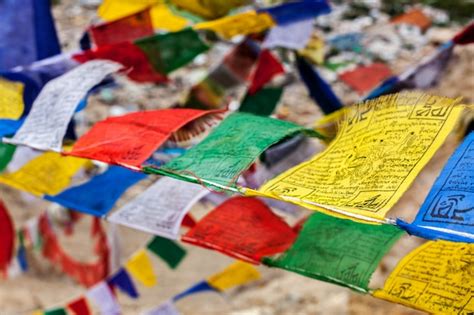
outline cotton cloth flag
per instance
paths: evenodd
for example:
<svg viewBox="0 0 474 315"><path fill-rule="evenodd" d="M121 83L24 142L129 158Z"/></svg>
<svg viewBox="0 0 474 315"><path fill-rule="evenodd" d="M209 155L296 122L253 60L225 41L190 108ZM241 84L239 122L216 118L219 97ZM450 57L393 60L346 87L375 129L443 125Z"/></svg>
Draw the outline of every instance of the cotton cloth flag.
<svg viewBox="0 0 474 315"><path fill-rule="evenodd" d="M132 275L134 279L138 280L140 283L146 287L154 287L157 283L157 277L154 271L152 262L148 254L145 249L141 249L133 255L125 264L125 269Z"/></svg>
<svg viewBox="0 0 474 315"><path fill-rule="evenodd" d="M194 25L194 29L199 30L210 30L218 34L225 39L231 39L235 36L240 35L248 35L262 32L269 28L273 27L276 24L268 13L258 13L254 10L250 10L245 12L221 18L216 20L198 23Z"/></svg>
<svg viewBox="0 0 474 315"><path fill-rule="evenodd" d="M234 113L229 116L204 139L201 143L190 149L183 155L172 160L159 169L145 168L146 171L175 177L192 182L199 183L219 189L226 189L235 190L235 184L240 173L247 169L256 158L268 147L286 137L300 133L304 133L313 136L320 136L315 132L289 122L243 113Z"/></svg>
<svg viewBox="0 0 474 315"><path fill-rule="evenodd" d="M358 223L348 220L331 217L320 213L314 213L306 221L294 244L286 252L276 257L263 259L264 264L295 272L305 276L341 285L365 293L369 290L368 285L372 274L377 267L384 254L388 252L392 245L404 232L393 225L371 225Z"/></svg>
<svg viewBox="0 0 474 315"><path fill-rule="evenodd" d="M115 212L108 218L109 221L164 237L174 239L179 238L179 231L183 218L193 205L209 192L202 187L188 183L184 183L172 178L165 177L158 180L144 192Z"/></svg>
<svg viewBox="0 0 474 315"><path fill-rule="evenodd" d="M386 281L384 288L373 293L375 297L401 304L434 314L470 314L474 312L474 302L473 298L474 278L472 274L472 259L474 251L474 244L459 243L444 241L429 241L413 251L402 259Z"/></svg>
<svg viewBox="0 0 474 315"><path fill-rule="evenodd" d="M151 309L140 314L144 315L179 315L180 313L174 304L173 301L168 301L164 303L155 308Z"/></svg>
<svg viewBox="0 0 474 315"><path fill-rule="evenodd" d="M313 30L313 25L314 21L312 19L304 20L282 25L277 25L270 30L265 38L264 42L262 44L262 48L267 49L271 49L279 47L296 50L303 49L308 42L312 34Z"/></svg>
<svg viewBox="0 0 474 315"><path fill-rule="evenodd" d="M347 108L337 136L325 150L308 161L300 164L281 174L261 187L258 193L271 197L292 202L304 207L325 212L334 215L342 215L363 220L379 222L384 219L385 215L409 187L418 173L428 162L455 126L464 107L457 104L461 100L427 95L420 93L401 93L382 97L352 106ZM248 195L253 192L247 189Z"/></svg>
<svg viewBox="0 0 474 315"><path fill-rule="evenodd" d="M30 113L23 124L13 138L9 139L4 139L3 142L21 145L26 145L36 149L45 150L60 151L67 128L68 124L81 100L86 96L87 92L109 75L123 68L120 64L114 62L102 60L88 62L49 82L43 89L34 103Z"/></svg>
<svg viewBox="0 0 474 315"><path fill-rule="evenodd" d="M205 115L218 113L217 112L186 109L165 109L161 110L157 110L137 112L115 117L111 117L97 123L83 136L77 141L69 155L102 161L106 163L119 165L138 170L145 161L176 131L188 123Z"/></svg>
<svg viewBox="0 0 474 315"><path fill-rule="evenodd" d="M184 242L189 243L218 251L235 258L241 259L251 263L258 264L263 256L271 255L282 252L290 246L296 237L295 233L282 219L277 216L261 201L255 198L235 197L224 202L198 222L196 226L187 232L182 238Z"/></svg>
<svg viewBox="0 0 474 315"><path fill-rule="evenodd" d="M147 249L152 252L157 256L167 263L170 268L175 269L182 261L186 255L186 250L174 241L162 237L156 236L147 244Z"/></svg>
<svg viewBox="0 0 474 315"><path fill-rule="evenodd" d="M159 73L167 74L191 62L195 57L209 49L208 45L202 41L198 33L190 28L188 28L181 31L155 35L137 40L135 43L147 56L150 62Z"/></svg>
<svg viewBox="0 0 474 315"><path fill-rule="evenodd" d="M68 311L72 312L73 315L91 315L92 313L85 297L81 297L71 302L67 305Z"/></svg>
<svg viewBox="0 0 474 315"><path fill-rule="evenodd" d="M330 13L331 9L327 1L325 0L303 0L299 1L294 1L287 3L282 4L267 8L260 9L259 12L265 12L271 15L274 21L279 25L283 25L296 22L303 20L309 19L313 19L318 16L324 14Z"/></svg>
<svg viewBox="0 0 474 315"><path fill-rule="evenodd" d="M116 315L121 314L121 309L113 293L105 281L101 281L86 292L86 296L88 300L89 300L100 310L100 314L105 315Z"/></svg>
<svg viewBox="0 0 474 315"><path fill-rule="evenodd" d="M138 47L132 43L128 42L123 42L115 44L102 46L73 55L73 58L78 62L83 63L97 59L102 59L114 61L123 65L126 70L126 73L129 78L137 82L148 82L161 83L169 81L165 75L160 73L155 70L150 63L146 54Z"/></svg>
<svg viewBox="0 0 474 315"><path fill-rule="evenodd" d="M398 225L405 229L411 234L417 235L429 239L442 239L470 243L474 243L474 136L474 132L471 132L453 154L448 161L441 173L432 187L417 216L412 224L408 224L401 220L397 221Z"/></svg>
<svg viewBox="0 0 474 315"><path fill-rule="evenodd" d="M31 63L60 53L60 47L54 24L53 18L51 13L49 0L9 0L0 2L0 12L2 12L2 26L0 29L0 70L7 70L20 65L26 65Z"/></svg>
<svg viewBox="0 0 474 315"><path fill-rule="evenodd" d="M131 42L137 39L148 36L153 35L154 31L150 15L150 8L148 7L145 9L119 19L92 26L89 30L96 46L101 46L114 44L122 42Z"/></svg>
<svg viewBox="0 0 474 315"><path fill-rule="evenodd" d="M125 293L131 297L135 299L139 297L139 295L133 282L126 270L124 268L120 268L117 272L108 279L108 284L118 288Z"/></svg>
<svg viewBox="0 0 474 315"><path fill-rule="evenodd" d="M234 287L244 285L261 278L259 271L253 266L247 263L239 261L237 261L230 265L222 271L209 277L207 281L211 287L221 292L234 288Z"/></svg>
<svg viewBox="0 0 474 315"><path fill-rule="evenodd" d="M44 199L55 202L65 207L73 210L100 217L106 215L113 207L116 202L127 189L142 180L146 178L145 174L128 170L124 168L116 166L111 166L107 171L94 177L89 181L83 184L69 188L57 195L52 196L48 195Z"/></svg>
<svg viewBox="0 0 474 315"><path fill-rule="evenodd" d="M16 120L20 118L24 110L23 94L24 88L24 84L20 82L16 82L3 79L0 76L0 119L9 119Z"/></svg>
<svg viewBox="0 0 474 315"><path fill-rule="evenodd" d="M45 194L54 195L65 189L70 183L72 178L82 167L86 165L89 161L72 157L62 157L59 153L51 152L46 152L33 159L22 166L19 170L12 172L0 174L0 182L11 187L28 192L35 195L40 196Z"/></svg>

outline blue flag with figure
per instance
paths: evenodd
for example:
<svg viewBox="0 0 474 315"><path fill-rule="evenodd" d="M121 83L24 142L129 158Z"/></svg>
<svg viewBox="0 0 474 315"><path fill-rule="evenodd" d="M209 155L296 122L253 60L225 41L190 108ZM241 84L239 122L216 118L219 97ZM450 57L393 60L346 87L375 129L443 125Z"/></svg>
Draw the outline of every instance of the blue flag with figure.
<svg viewBox="0 0 474 315"><path fill-rule="evenodd" d="M185 297L190 295L208 291L219 292L211 286L209 285L207 281L201 281L184 291L180 293L173 297L173 302L175 302Z"/></svg>
<svg viewBox="0 0 474 315"><path fill-rule="evenodd" d="M471 132L450 158L432 188L413 223L409 224L399 219L397 220L397 224L409 233L429 239L440 239L470 243L474 243L474 132Z"/></svg>
<svg viewBox="0 0 474 315"><path fill-rule="evenodd" d="M120 270L116 273L107 281L109 284L114 286L118 288L123 292L127 294L132 298L136 298L140 297L133 282L131 278L127 272L124 268L120 268Z"/></svg>
<svg viewBox="0 0 474 315"><path fill-rule="evenodd" d="M329 114L342 108L343 106L342 102L338 98L331 88L330 85L323 80L311 64L302 57L297 57L297 65L300 76L303 81L307 87L310 95L312 99L316 101L319 106L325 114Z"/></svg>
<svg viewBox="0 0 474 315"><path fill-rule="evenodd" d="M89 181L83 184L68 189L55 196L44 196L46 200L52 201L70 209L100 217L108 213L120 197L128 188L146 177L147 175L116 166L111 166L107 171L94 177Z"/></svg>
<svg viewBox="0 0 474 315"><path fill-rule="evenodd" d="M266 12L272 16L276 23L280 25L300 21L305 19L309 19L314 18L320 15L330 13L331 9L327 1L325 0L303 0L299 1L295 1L267 8L260 9L259 12Z"/></svg>
<svg viewBox="0 0 474 315"><path fill-rule="evenodd" d="M51 12L50 4L51 0L1 0L0 5L1 18L0 25L0 70L7 70L20 65L27 65L35 61L43 59L60 53L60 46Z"/></svg>

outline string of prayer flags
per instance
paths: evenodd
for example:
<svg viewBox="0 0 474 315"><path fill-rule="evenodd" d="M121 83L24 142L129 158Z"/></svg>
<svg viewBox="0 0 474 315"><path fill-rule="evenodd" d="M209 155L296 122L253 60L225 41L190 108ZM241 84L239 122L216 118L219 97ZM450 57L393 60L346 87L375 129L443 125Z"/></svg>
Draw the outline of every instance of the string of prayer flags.
<svg viewBox="0 0 474 315"><path fill-rule="evenodd" d="M191 28L189 28L176 32L155 35L137 40L135 44L147 55L148 59L155 69L157 71L164 74L167 74L191 62L195 57L209 49L208 45L202 41L198 33Z"/></svg>
<svg viewBox="0 0 474 315"><path fill-rule="evenodd" d="M106 215L113 207L116 202L120 197L128 188L147 177L145 174L128 170L124 168L116 166L111 166L105 172L94 177L89 181L80 185L72 187L54 196L46 195L44 199L57 203L67 208L100 217Z"/></svg>
<svg viewBox="0 0 474 315"><path fill-rule="evenodd" d="M72 312L73 315L92 315L92 313L86 300L85 297L81 297L69 303L67 306L68 311Z"/></svg>
<svg viewBox="0 0 474 315"><path fill-rule="evenodd" d="M23 95L24 88L24 84L20 82L16 82L3 79L0 76L0 119L9 119L16 120L20 118L24 110Z"/></svg>
<svg viewBox="0 0 474 315"><path fill-rule="evenodd" d="M205 111L189 109L164 109L162 110L157 110L137 112L115 117L111 117L97 123L83 136L74 145L72 151L65 154L80 157L102 161L106 163L119 165L134 169L141 169L141 165L169 138L172 132L176 131L193 120L201 117L205 115L217 113L216 111Z"/></svg>
<svg viewBox="0 0 474 315"><path fill-rule="evenodd" d="M132 256L125 264L125 269L137 280L146 287L154 287L157 283L157 277L153 269L152 262L145 249L141 249Z"/></svg>
<svg viewBox="0 0 474 315"><path fill-rule="evenodd" d="M266 13L259 13L253 10L249 10L238 14L228 16L215 20L198 23L194 25L194 29L199 30L210 30L218 34L225 39L231 39L237 35L246 35L259 33L276 25L271 16Z"/></svg>
<svg viewBox="0 0 474 315"><path fill-rule="evenodd" d="M13 257L14 249L15 232L12 220L3 202L0 199L0 274L4 274L7 272L7 268Z"/></svg>
<svg viewBox="0 0 474 315"><path fill-rule="evenodd" d="M474 312L474 301L472 297L474 282L472 271L474 244L470 244L442 241L429 241L413 251L402 259L386 281L384 288L373 293L375 297L401 304L434 314L470 314Z"/></svg>
<svg viewBox="0 0 474 315"><path fill-rule="evenodd" d="M448 161L441 173L432 187L428 196L422 205L413 223L408 224L401 220L397 220L397 224L408 231L411 234L418 235L426 239L437 239L439 238L454 241L470 243L474 243L474 136L474 132L471 132L453 154Z"/></svg>
<svg viewBox="0 0 474 315"><path fill-rule="evenodd" d="M283 88L279 87L263 87L254 94L246 94L239 108L239 111L261 116L270 116L274 111L280 100L283 93Z"/></svg>
<svg viewBox="0 0 474 315"><path fill-rule="evenodd" d="M108 279L107 282L110 285L118 288L129 296L135 299L139 297L139 295L134 284L126 270L124 268L120 268L118 272L117 272Z"/></svg>
<svg viewBox="0 0 474 315"><path fill-rule="evenodd" d="M51 11L51 4L49 0L17 0L15 1L2 1L0 4L0 12L2 12L2 26L0 29L0 70L7 70L20 65L25 65L60 53L60 44L57 36Z"/></svg>
<svg viewBox="0 0 474 315"><path fill-rule="evenodd" d="M85 97L87 92L109 75L123 68L120 64L114 62L102 60L98 60L85 63L61 76L49 82L41 91L25 121L12 139L4 139L3 142L15 144L26 145L37 149L44 150L60 151L67 128L68 124L81 100Z"/></svg>
<svg viewBox="0 0 474 315"><path fill-rule="evenodd" d="M4 170L12 159L16 149L16 147L12 145L3 143L4 142L0 142L0 173Z"/></svg>
<svg viewBox="0 0 474 315"><path fill-rule="evenodd" d="M308 19L312 19L320 15L330 13L331 9L327 1L325 0L301 0L282 4L267 8L260 9L259 12L266 12L271 15L271 16L276 23L280 25L283 25Z"/></svg>
<svg viewBox="0 0 474 315"><path fill-rule="evenodd" d="M194 204L200 200L208 191L202 187L188 183L184 183L173 178L165 177L160 179L137 197L112 214L108 219L108 221L123 225L164 237L174 239L178 238L179 234L179 230L184 217Z"/></svg>
<svg viewBox="0 0 474 315"><path fill-rule="evenodd" d="M392 75L390 68L386 64L380 63L375 63L365 66L360 66L353 70L346 71L338 76L342 81L355 90L361 95L368 92L380 84L384 80Z"/></svg>
<svg viewBox="0 0 474 315"><path fill-rule="evenodd" d="M159 169L145 168L146 171L176 177L180 179L212 186L218 189L230 189L234 187L239 174L249 167L252 163L266 148L284 138L299 133L303 133L313 136L320 136L316 132L286 121L243 113L232 113L200 143L187 151L183 155L172 160ZM251 130L259 132L249 132Z"/></svg>
<svg viewBox="0 0 474 315"><path fill-rule="evenodd" d="M251 95L257 92L265 85L269 82L276 76L285 72L283 65L279 61L270 51L265 49L261 51L258 59L256 68L253 74L250 86L247 92Z"/></svg>
<svg viewBox="0 0 474 315"><path fill-rule="evenodd" d="M180 315L180 313L174 304L173 301L168 301L158 306L141 314L142 315Z"/></svg>
<svg viewBox="0 0 474 315"><path fill-rule="evenodd" d="M270 208L257 198L235 197L224 202L198 222L196 226L188 231L182 238L184 242L189 243L206 248L217 250L232 257L256 264L258 264L263 256L271 255L282 252L290 246L295 239L296 235L291 228L280 218L273 213Z"/></svg>
<svg viewBox="0 0 474 315"><path fill-rule="evenodd" d="M122 42L131 42L137 39L148 36L153 35L154 31L150 15L150 8L148 7L143 10L134 13L123 17L119 19L107 22L92 26L89 31L96 45L101 46L114 44Z"/></svg>
<svg viewBox="0 0 474 315"><path fill-rule="evenodd" d="M165 75L155 71L144 52L137 46L129 42L122 42L116 44L103 46L84 51L78 54L73 55L73 58L80 63L84 63L91 60L100 59L115 61L123 65L127 71L126 73L129 78L137 82L151 82L158 83L167 82L167 78Z"/></svg>
<svg viewBox="0 0 474 315"><path fill-rule="evenodd" d="M385 215L412 183L416 176L442 144L457 122L463 107L458 105L460 100L434 96L411 92L379 97L347 108L337 136L323 152L285 172L268 182L259 189L259 194L295 203L304 207L334 214L338 214L369 221L383 220Z"/></svg>
<svg viewBox="0 0 474 315"><path fill-rule="evenodd" d="M73 157L65 157L55 152L46 152L29 161L19 169L13 172L9 172L0 174L0 183L25 191L38 196L46 194L51 195L56 195L67 187L70 183L72 178L82 167L86 165L89 161Z"/></svg>
<svg viewBox="0 0 474 315"><path fill-rule="evenodd" d="M295 272L305 276L341 285L367 294L370 277L377 267L380 261L403 232L395 226L389 225L369 225L332 217L319 213L314 213L306 221L294 244L284 253L276 257L264 258L263 263L267 265Z"/></svg>
<svg viewBox="0 0 474 315"><path fill-rule="evenodd" d="M271 49L279 47L296 50L303 49L308 42L313 32L313 20L309 19L295 22L282 25L277 25L269 30L262 44L262 49Z"/></svg>
<svg viewBox="0 0 474 315"><path fill-rule="evenodd" d="M86 294L87 299L91 301L100 311L100 313L104 315L121 314L121 309L116 298L111 290L109 286L105 281L101 281L88 290Z"/></svg>
<svg viewBox="0 0 474 315"><path fill-rule="evenodd" d="M299 74L306 86L312 99L316 102L325 114L329 114L338 110L342 108L343 106L342 102L341 102L333 91L330 85L324 81L315 68L304 58L297 56L297 66Z"/></svg>
<svg viewBox="0 0 474 315"><path fill-rule="evenodd" d="M211 287L221 292L228 290L234 287L244 285L250 282L260 279L261 276L257 269L254 266L244 262L238 261L230 265L222 271L208 278L207 281Z"/></svg>
<svg viewBox="0 0 474 315"><path fill-rule="evenodd" d="M147 245L147 249L149 250L162 259L167 263L170 268L175 269L181 262L186 255L186 250L174 241L162 237L156 236Z"/></svg>

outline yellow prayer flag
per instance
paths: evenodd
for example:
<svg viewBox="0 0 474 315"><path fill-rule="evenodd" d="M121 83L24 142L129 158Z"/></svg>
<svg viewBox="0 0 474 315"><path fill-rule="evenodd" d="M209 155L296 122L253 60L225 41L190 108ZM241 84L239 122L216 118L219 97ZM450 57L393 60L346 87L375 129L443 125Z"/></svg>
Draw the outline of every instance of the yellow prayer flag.
<svg viewBox="0 0 474 315"><path fill-rule="evenodd" d="M210 285L220 291L224 291L231 288L251 282L260 278L260 273L253 265L239 261L237 261L229 266L221 272L218 273L210 277L207 281Z"/></svg>
<svg viewBox="0 0 474 315"><path fill-rule="evenodd" d="M157 4L152 7L151 12L151 18L154 28L157 29L165 30L173 32L178 31L184 28L189 24L188 20L180 16L174 14L170 9L167 4Z"/></svg>
<svg viewBox="0 0 474 315"><path fill-rule="evenodd" d="M236 7L240 6L249 2L248 0L203 0L199 1L193 0L172 0L172 4L173 3L183 9L193 13L201 16L207 19L213 19L221 17L227 14L232 9Z"/></svg>
<svg viewBox="0 0 474 315"><path fill-rule="evenodd" d="M391 273L382 290L375 291L373 295L376 297L422 310L433 314L458 314L465 315L474 313L474 244L460 243L444 241L429 241L406 256L397 266L395 270Z"/></svg>
<svg viewBox="0 0 474 315"><path fill-rule="evenodd" d="M257 13L254 9L246 12L222 18L212 21L199 23L194 26L195 29L200 30L211 30L217 33L225 39L230 39L237 35L244 35L261 32L275 25L275 23L269 14L265 13Z"/></svg>
<svg viewBox="0 0 474 315"><path fill-rule="evenodd" d="M136 279L141 282L144 286L149 287L154 287L157 283L157 277L153 269L152 262L147 253L145 249L141 249L126 262L125 265L126 270Z"/></svg>
<svg viewBox="0 0 474 315"><path fill-rule="evenodd" d="M70 183L72 178L77 172L77 171L90 162L84 159L74 157L62 156L58 153L54 152L46 152L29 161L18 170L11 173L5 173L0 175L0 182L20 190L26 191L32 194L40 196L45 194L52 195L56 195L67 187Z"/></svg>
<svg viewBox="0 0 474 315"><path fill-rule="evenodd" d="M352 106L346 110L337 135L327 149L306 162L300 164L278 176L264 185L257 191L247 190L247 194L258 194L295 203L304 207L324 212L333 215L337 214L369 221L380 221L408 188L421 170L428 162L454 127L464 106L458 106L459 100L426 95L414 92L385 96Z"/></svg>
<svg viewBox="0 0 474 315"><path fill-rule="evenodd" d="M318 36L317 32L313 32L313 33L310 39L304 48L298 51L299 54L307 58L312 62L316 64L323 64L324 62L324 46L325 48L324 40L320 37Z"/></svg>
<svg viewBox="0 0 474 315"><path fill-rule="evenodd" d="M11 119L15 120L20 118L24 110L23 94L24 88L24 84L19 82L14 82L2 79L0 79L0 119Z"/></svg>

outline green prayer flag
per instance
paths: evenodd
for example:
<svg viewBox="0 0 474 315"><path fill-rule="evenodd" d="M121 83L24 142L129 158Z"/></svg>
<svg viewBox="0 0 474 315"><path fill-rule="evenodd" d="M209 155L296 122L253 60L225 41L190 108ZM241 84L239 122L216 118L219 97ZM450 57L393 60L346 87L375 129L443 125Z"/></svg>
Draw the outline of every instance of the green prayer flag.
<svg viewBox="0 0 474 315"><path fill-rule="evenodd" d="M313 136L321 136L316 132L290 122L244 113L232 113L201 142L181 156L174 159L167 163L159 169L145 166L144 170L153 173L161 174L196 183L201 183L219 189L226 189L235 190L235 183L240 173L247 169L256 158L268 147L286 137L295 135L296 133L303 132Z"/></svg>
<svg viewBox="0 0 474 315"><path fill-rule="evenodd" d="M388 251L394 243L404 232L394 225L371 225L359 223L349 220L336 218L320 213L315 213L308 218L295 242L285 253L272 257L266 257L262 260L264 264L288 270L313 278L345 286L364 293L368 292L368 286L371 276L382 258Z"/></svg>
<svg viewBox="0 0 474 315"><path fill-rule="evenodd" d="M262 116L268 116L272 114L276 107L281 97L284 88L267 87L259 90L255 94L251 95L246 95L240 106L239 111L242 112L246 112Z"/></svg>
<svg viewBox="0 0 474 315"><path fill-rule="evenodd" d="M157 71L164 74L167 74L185 65L194 59L198 55L203 52L208 50L209 48L200 38L197 32L190 28L189 28L176 32L172 32L164 34L158 34L135 41L135 43L147 56L150 62Z"/></svg>
<svg viewBox="0 0 474 315"><path fill-rule="evenodd" d="M16 149L16 146L13 145L0 142L0 172L3 171L11 160Z"/></svg>
<svg viewBox="0 0 474 315"><path fill-rule="evenodd" d="M44 315L67 315L67 313L65 309L63 308L55 308L57 309L48 310L44 311Z"/></svg>
<svg viewBox="0 0 474 315"><path fill-rule="evenodd" d="M149 250L165 261L169 266L170 268L175 269L180 263L186 254L186 250L174 241L161 237L155 236L150 243L147 244L147 249Z"/></svg>

